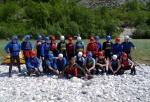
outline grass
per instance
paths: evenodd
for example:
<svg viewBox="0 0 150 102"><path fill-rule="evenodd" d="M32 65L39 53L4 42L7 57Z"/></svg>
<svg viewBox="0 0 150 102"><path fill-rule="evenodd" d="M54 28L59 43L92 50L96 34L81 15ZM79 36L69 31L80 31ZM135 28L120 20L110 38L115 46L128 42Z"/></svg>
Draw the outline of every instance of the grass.
<svg viewBox="0 0 150 102"><path fill-rule="evenodd" d="M150 64L150 39L131 39L131 42L133 42L137 49L136 50L134 53L132 53L133 60L136 62L143 64ZM0 62L3 62L4 59L7 54L4 52L4 49L5 45L10 41L2 40L0 42L1 42L0 47ZM86 46L89 41L90 40L88 40L83 40L85 44ZM105 40L103 39L101 39L100 41L102 44ZM34 45L35 40L32 40L32 45ZM114 39L112 39L112 42L114 42ZM18 42L23 42L21 41L20 41ZM59 42L58 40L57 42Z"/></svg>

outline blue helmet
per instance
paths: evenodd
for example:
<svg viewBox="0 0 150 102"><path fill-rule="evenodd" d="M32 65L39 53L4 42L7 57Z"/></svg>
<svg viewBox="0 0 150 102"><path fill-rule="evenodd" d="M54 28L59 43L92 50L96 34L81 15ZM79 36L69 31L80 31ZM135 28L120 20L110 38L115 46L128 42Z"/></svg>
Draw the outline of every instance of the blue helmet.
<svg viewBox="0 0 150 102"><path fill-rule="evenodd" d="M30 40L30 35L26 35L25 38L26 40Z"/></svg>
<svg viewBox="0 0 150 102"><path fill-rule="evenodd" d="M87 55L87 57L92 57L92 53L90 51Z"/></svg>
<svg viewBox="0 0 150 102"><path fill-rule="evenodd" d="M54 58L54 55L53 54L49 54L49 58Z"/></svg>
<svg viewBox="0 0 150 102"><path fill-rule="evenodd" d="M45 41L48 41L49 39L49 37L45 37Z"/></svg>
<svg viewBox="0 0 150 102"><path fill-rule="evenodd" d="M99 40L99 36L95 36L95 40Z"/></svg>
<svg viewBox="0 0 150 102"><path fill-rule="evenodd" d="M17 36L13 36L12 39L14 40L18 40L18 37Z"/></svg>
<svg viewBox="0 0 150 102"><path fill-rule="evenodd" d="M110 40L111 38L111 36L107 35L106 38L106 40Z"/></svg>
<svg viewBox="0 0 150 102"><path fill-rule="evenodd" d="M40 35L39 34L38 39L42 39L42 36Z"/></svg>

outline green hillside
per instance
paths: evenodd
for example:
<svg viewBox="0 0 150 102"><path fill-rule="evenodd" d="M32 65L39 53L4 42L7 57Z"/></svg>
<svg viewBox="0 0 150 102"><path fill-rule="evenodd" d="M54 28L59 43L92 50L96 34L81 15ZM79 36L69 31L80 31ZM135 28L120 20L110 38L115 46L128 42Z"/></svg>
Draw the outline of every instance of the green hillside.
<svg viewBox="0 0 150 102"><path fill-rule="evenodd" d="M44 36L50 36L54 35L54 36L58 37L61 35L65 35L66 37L80 34L83 38L90 38L88 37L95 35L99 35L103 39L106 35L110 35L114 38L118 36L123 29L123 27L134 27L137 29L134 34L132 38L150 38L150 2L146 3L140 3L136 1L138 0L134 0L131 2L127 2L124 4L120 5L110 8L108 8L104 5L99 8L93 9L89 9L84 6L78 5L80 4L76 2L81 0L79 0L0 0L0 39L4 39L9 38L13 35L18 35L20 39L21 38L22 38L27 34L33 35L32 36L32 38L35 38L40 34Z"/></svg>

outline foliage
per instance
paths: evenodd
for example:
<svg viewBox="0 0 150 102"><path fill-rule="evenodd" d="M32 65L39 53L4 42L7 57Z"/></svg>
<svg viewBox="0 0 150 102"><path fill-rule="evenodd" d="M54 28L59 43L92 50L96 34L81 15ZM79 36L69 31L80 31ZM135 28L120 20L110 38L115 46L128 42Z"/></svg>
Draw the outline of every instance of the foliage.
<svg viewBox="0 0 150 102"><path fill-rule="evenodd" d="M56 36L58 39L60 35L64 35L67 37L71 36L75 36L79 34L84 38L90 38L88 37L97 35L101 37L99 38L105 38L105 36L109 34L110 35L114 38L118 36L122 30L123 29L119 27L134 27L137 29L134 33L133 37L138 38L150 38L150 30L149 32L150 24L150 5L149 7L150 1L146 4L144 4L137 2L137 0L128 1L126 4L122 5L118 5L115 7L111 8L107 8L105 5L100 8L94 9L87 9L86 7L78 5L76 1L78 0L19 0L21 1L15 0L2 0L4 1L0 3L0 33L1 37L0 39L5 38L7 38L15 34L19 36L19 38L23 38L26 34L28 34L32 35L32 38L36 39L39 34L43 35L43 37L48 36Z"/></svg>

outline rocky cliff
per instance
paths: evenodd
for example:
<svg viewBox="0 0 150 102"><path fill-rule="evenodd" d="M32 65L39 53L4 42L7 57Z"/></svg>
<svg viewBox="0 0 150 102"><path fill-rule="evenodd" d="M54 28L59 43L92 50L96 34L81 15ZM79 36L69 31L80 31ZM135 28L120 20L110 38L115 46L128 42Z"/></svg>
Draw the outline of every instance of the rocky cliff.
<svg viewBox="0 0 150 102"><path fill-rule="evenodd" d="M103 6L104 5L105 5L109 8L120 5L124 4L129 1L129 2L133 0L78 0L78 2L79 4L84 6L88 8L98 8ZM149 1L150 0L137 0L141 3L145 3Z"/></svg>

